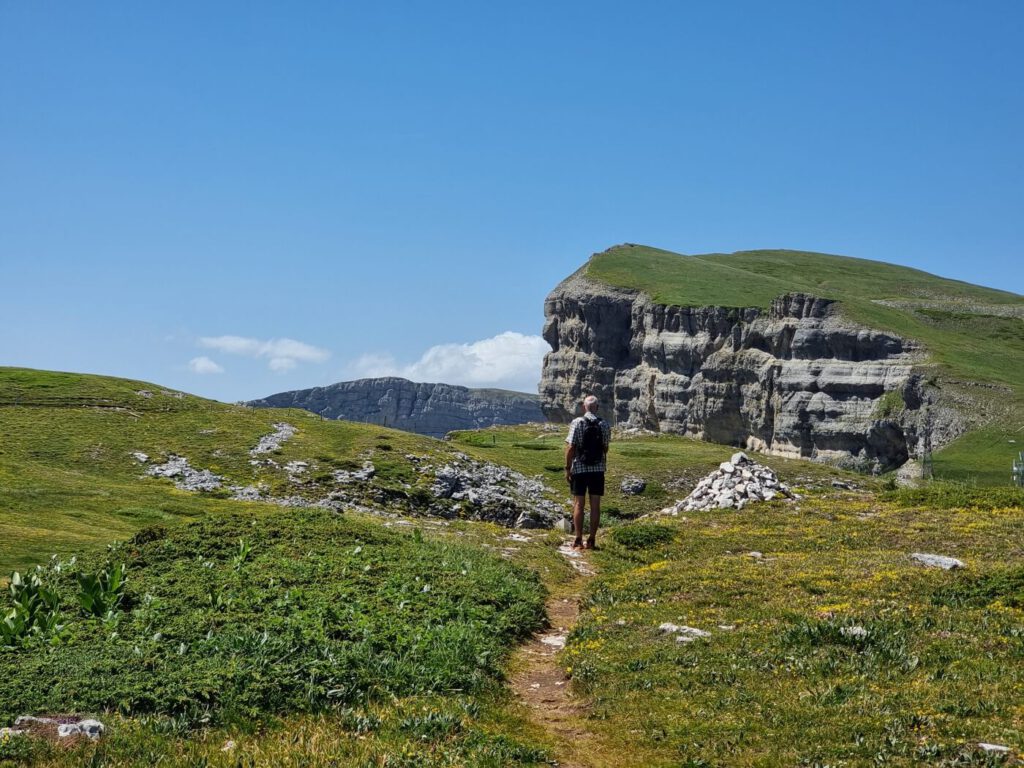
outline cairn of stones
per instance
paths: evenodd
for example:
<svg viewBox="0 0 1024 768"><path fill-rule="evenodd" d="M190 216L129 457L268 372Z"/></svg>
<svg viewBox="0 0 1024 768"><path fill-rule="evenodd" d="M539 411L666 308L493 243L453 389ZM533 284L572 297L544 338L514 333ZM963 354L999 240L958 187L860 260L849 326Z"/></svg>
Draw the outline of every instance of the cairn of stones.
<svg viewBox="0 0 1024 768"><path fill-rule="evenodd" d="M743 509L747 504L781 498L798 498L776 475L771 469L752 460L744 452L737 452L717 469L702 479L688 496L671 507L666 508L664 512L674 515L684 512L718 509Z"/></svg>

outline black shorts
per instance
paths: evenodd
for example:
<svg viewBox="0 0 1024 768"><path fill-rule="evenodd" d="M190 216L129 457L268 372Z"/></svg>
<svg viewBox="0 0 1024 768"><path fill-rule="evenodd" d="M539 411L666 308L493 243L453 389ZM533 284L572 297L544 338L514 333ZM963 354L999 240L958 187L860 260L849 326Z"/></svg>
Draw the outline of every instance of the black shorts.
<svg viewBox="0 0 1024 768"><path fill-rule="evenodd" d="M591 496L603 496L605 489L605 472L587 472L572 475L570 485L572 496L584 496L589 492Z"/></svg>

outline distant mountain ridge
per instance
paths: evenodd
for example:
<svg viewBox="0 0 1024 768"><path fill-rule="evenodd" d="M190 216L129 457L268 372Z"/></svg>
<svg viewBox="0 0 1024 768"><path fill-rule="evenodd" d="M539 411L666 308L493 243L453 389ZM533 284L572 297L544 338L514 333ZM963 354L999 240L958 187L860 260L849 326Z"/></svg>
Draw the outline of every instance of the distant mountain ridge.
<svg viewBox="0 0 1024 768"><path fill-rule="evenodd" d="M340 419L374 424L435 437L442 437L450 431L545 421L539 395L496 389L476 389L441 383L420 383L397 377L380 377L341 382L326 386L278 393L246 403L256 407L290 407L301 408L331 419Z"/></svg>

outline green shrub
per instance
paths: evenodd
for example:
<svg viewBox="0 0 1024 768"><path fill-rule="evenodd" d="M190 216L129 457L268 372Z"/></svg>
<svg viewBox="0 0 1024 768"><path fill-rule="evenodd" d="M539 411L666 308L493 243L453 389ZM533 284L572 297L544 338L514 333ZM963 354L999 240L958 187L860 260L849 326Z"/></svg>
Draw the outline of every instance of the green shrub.
<svg viewBox="0 0 1024 768"><path fill-rule="evenodd" d="M902 393L897 390L891 390L884 393L876 404L873 416L876 419L884 420L897 416L906 408L905 403Z"/></svg>
<svg viewBox="0 0 1024 768"><path fill-rule="evenodd" d="M672 542L676 536L675 530L667 526L654 524L635 524L620 527L613 529L611 535L615 542L630 550L647 549Z"/></svg>
<svg viewBox="0 0 1024 768"><path fill-rule="evenodd" d="M8 587L11 604L0 623L0 646L11 647L16 646L33 636L52 636L59 633L63 627L60 623L60 598L56 592L44 586L40 574L45 573L44 569L38 569L34 572L23 576L17 572L12 573Z"/></svg>
<svg viewBox="0 0 1024 768"><path fill-rule="evenodd" d="M105 569L99 557L79 564L106 607L122 604L116 627L81 616L68 616L61 647L31 643L0 650L0 722L23 712L116 710L131 715L168 716L186 722L251 722L269 714L334 710L393 696L478 691L497 684L504 657L513 641L542 626L544 593L536 575L472 547L442 543L346 519L328 510L288 510L257 516L239 513L211 517L150 537L144 533L112 553L132 576L126 583L121 568ZM79 579L70 569L46 574L56 600L77 595Z"/></svg>
<svg viewBox="0 0 1024 768"><path fill-rule="evenodd" d="M126 567L123 562L113 566L101 568L96 574L82 573L78 575L79 592L77 596L78 602L84 612L90 615L100 617L108 616L119 608L124 592L126 572Z"/></svg>
<svg viewBox="0 0 1024 768"><path fill-rule="evenodd" d="M984 607L998 601L1011 608L1024 608L1024 565L1018 567L1002 570L979 576L961 576L954 582L938 590L933 597L933 602L940 605Z"/></svg>

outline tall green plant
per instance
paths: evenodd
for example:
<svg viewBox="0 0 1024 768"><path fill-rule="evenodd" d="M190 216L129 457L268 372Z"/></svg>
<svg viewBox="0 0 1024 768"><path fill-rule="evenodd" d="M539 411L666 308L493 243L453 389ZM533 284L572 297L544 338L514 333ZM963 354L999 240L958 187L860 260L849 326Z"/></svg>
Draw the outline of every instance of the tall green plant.
<svg viewBox="0 0 1024 768"><path fill-rule="evenodd" d="M79 585L78 602L82 609L88 614L99 617L106 617L119 608L124 595L127 568L124 562L110 567L101 569L95 574L78 574Z"/></svg>
<svg viewBox="0 0 1024 768"><path fill-rule="evenodd" d="M59 622L60 599L55 592L45 587L38 571L22 576L18 571L12 574L8 589L12 604L0 622L0 645L7 647L15 646L31 636L50 636L58 634L63 626Z"/></svg>

